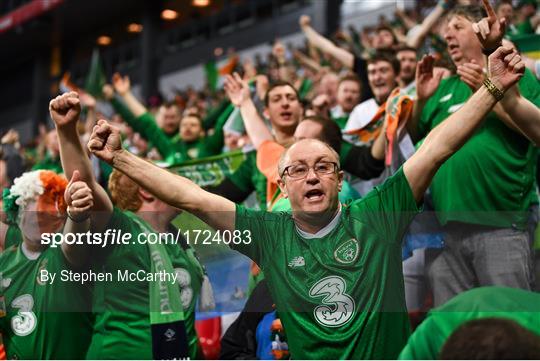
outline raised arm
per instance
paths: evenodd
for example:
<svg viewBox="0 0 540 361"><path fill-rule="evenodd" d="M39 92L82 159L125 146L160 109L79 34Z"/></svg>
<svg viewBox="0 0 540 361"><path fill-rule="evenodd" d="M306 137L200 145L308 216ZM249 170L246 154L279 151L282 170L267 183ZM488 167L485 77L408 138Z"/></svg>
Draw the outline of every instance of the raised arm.
<svg viewBox="0 0 540 361"><path fill-rule="evenodd" d="M429 98L435 93L444 75L443 70L434 68L434 63L435 59L430 55L424 55L424 57L418 62L416 70L417 100L414 103L412 115L406 126L409 133L414 142L418 141L420 137L418 133L418 125L422 111Z"/></svg>
<svg viewBox="0 0 540 361"><path fill-rule="evenodd" d="M497 114L506 113L507 118L501 117L503 120L509 119L512 125L517 128L527 137L533 141L536 145L540 144L540 110L532 103L526 99L520 96L519 91L517 86L512 88L501 102L501 108ZM502 40L505 33L506 25L506 19L503 18L499 19L490 4L488 0L483 0L483 4L488 16L477 23L473 24L473 28L483 48L489 50L493 49L503 42ZM506 120L506 124L510 123Z"/></svg>
<svg viewBox="0 0 540 361"><path fill-rule="evenodd" d="M134 116L138 117L148 112L142 103L132 94L130 84L130 80L127 75L123 77L118 73L114 73L112 80L114 88L118 94L122 97L125 103Z"/></svg>
<svg viewBox="0 0 540 361"><path fill-rule="evenodd" d="M446 10L448 6L449 0L440 0L437 5L431 12L424 20L420 26L420 30L416 32L413 36L407 39L407 45L416 49L419 48L422 43L431 30L437 22L442 16Z"/></svg>
<svg viewBox="0 0 540 361"><path fill-rule="evenodd" d="M318 72L321 71L322 67L319 63L311 58L300 51L299 50L295 50L293 54L296 60L303 66L309 68L314 71Z"/></svg>
<svg viewBox="0 0 540 361"><path fill-rule="evenodd" d="M243 119L247 134L250 138L253 145L257 150L264 141L274 139L269 129L259 115L250 95L249 86L247 82L241 79L240 75L236 73L232 75L227 75L224 88L229 98L234 105L239 108Z"/></svg>
<svg viewBox="0 0 540 361"><path fill-rule="evenodd" d="M489 1L490 0L482 0L484 8L488 16L480 20L479 22L472 25L474 31L484 50L487 51L493 51L502 45L502 40L506 31L506 19L504 18L499 19L496 14Z"/></svg>
<svg viewBox="0 0 540 361"><path fill-rule="evenodd" d="M219 230L235 230L235 204L225 198L215 195L204 190L190 180L158 167L122 149L120 131L103 120L99 120L91 136L88 147L91 152L131 178L143 188L148 190L158 198L167 203L178 208L183 209L194 214L211 226Z"/></svg>
<svg viewBox="0 0 540 361"><path fill-rule="evenodd" d="M320 34L311 27L311 21L310 17L306 15L302 15L299 21L301 28L304 34L307 38L310 43L318 48L324 52L330 55L338 60L345 66L350 69L352 69L354 64L354 55L348 51L336 45L331 41Z"/></svg>
<svg viewBox="0 0 540 361"><path fill-rule="evenodd" d="M171 140L157 124L152 114L146 111L139 116L135 116L126 102L115 97L113 87L106 84L103 88L104 97L110 102L116 112L121 115L123 120L136 132L140 134L145 139L154 145L164 160L176 162L180 160L175 158L175 148ZM129 79L125 80L117 79L116 87L122 91L126 92L126 82L129 83Z"/></svg>
<svg viewBox="0 0 540 361"><path fill-rule="evenodd" d="M87 154L81 143L77 129L77 124L81 109L78 94L74 92L70 92L57 97L50 102L49 107L51 117L55 124L59 140L61 163L67 178L71 178L77 169L80 174L80 180L85 182L92 191L94 199L94 206L92 216L92 223L94 231L104 229L108 222L112 209L112 204L105 190L99 185L94 176L91 164Z"/></svg>
<svg viewBox="0 0 540 361"><path fill-rule="evenodd" d="M398 8L395 12L395 16L399 18L402 22L407 30L409 30L418 24L413 20L402 10Z"/></svg>
<svg viewBox="0 0 540 361"><path fill-rule="evenodd" d="M85 129L85 134L90 134L94 126L97 121L96 104L96 100L91 94L85 93L80 95L80 101L82 106L86 107L87 113L86 112Z"/></svg>
<svg viewBox="0 0 540 361"><path fill-rule="evenodd" d="M404 165L404 172L413 192L415 199L420 202L433 177L441 165L452 155L460 149L480 125L485 117L497 102L494 95L483 85L460 109L431 131L420 148ZM498 88L500 92L504 92L518 82L524 72L525 67L519 55L510 48L500 47L489 58L489 67L492 84Z"/></svg>
<svg viewBox="0 0 540 361"><path fill-rule="evenodd" d="M540 146L540 110L537 105L534 104L526 98L522 97L517 86L517 85L509 89L509 90L502 101L500 103L503 109L510 117L516 126L520 129L522 133L535 143L536 146Z"/></svg>

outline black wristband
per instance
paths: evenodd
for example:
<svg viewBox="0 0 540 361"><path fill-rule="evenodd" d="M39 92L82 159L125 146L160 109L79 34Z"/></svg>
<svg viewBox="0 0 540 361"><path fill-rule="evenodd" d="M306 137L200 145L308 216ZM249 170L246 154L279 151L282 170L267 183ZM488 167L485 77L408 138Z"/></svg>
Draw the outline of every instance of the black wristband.
<svg viewBox="0 0 540 361"><path fill-rule="evenodd" d="M501 43L501 45L494 47L496 48L486 49L482 49L482 53L487 56L488 56L495 52L498 48L499 47L503 45Z"/></svg>

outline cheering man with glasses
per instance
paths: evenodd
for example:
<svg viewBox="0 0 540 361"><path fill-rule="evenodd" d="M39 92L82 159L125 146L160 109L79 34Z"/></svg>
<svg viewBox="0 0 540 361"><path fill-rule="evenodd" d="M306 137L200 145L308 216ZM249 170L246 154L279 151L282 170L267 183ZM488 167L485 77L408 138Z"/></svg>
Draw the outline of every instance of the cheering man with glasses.
<svg viewBox="0 0 540 361"><path fill-rule="evenodd" d="M304 164L300 164L288 166L282 171L281 178L282 178L286 175L294 179L301 179L306 177L310 169L313 169L317 175L326 175L334 173L339 169L338 164L334 162L319 161L311 168Z"/></svg>
<svg viewBox="0 0 540 361"><path fill-rule="evenodd" d="M397 357L409 334L409 327L404 298L400 240L415 213L426 189L440 166L461 147L480 125L483 118L503 96L505 91L517 82L524 72L524 66L519 56L510 49L500 48L490 56L490 77L463 107L429 133L422 146L395 175L362 199L342 207L337 199L343 178L338 156L326 143L313 139L305 139L297 142L284 153L279 163L279 185L284 195L290 199L292 213L272 213L250 210L219 196L206 192L189 180L159 168L121 149L120 131L101 119L94 129L88 145L90 150L167 203L193 213L218 230L249 232L252 240L232 247L252 258L264 270L270 292L286 332L291 356L300 359L384 359Z"/></svg>

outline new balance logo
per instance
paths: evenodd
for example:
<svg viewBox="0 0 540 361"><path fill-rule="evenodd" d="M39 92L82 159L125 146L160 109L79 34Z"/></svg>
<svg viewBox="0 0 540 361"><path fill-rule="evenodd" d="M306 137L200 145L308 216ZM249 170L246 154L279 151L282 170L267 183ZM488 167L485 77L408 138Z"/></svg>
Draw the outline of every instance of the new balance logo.
<svg viewBox="0 0 540 361"><path fill-rule="evenodd" d="M173 330L169 328L164 334L167 338L168 342L169 341L175 336L175 334L174 330Z"/></svg>
<svg viewBox="0 0 540 361"><path fill-rule="evenodd" d="M288 266L292 268L305 266L305 260L303 256L296 256L298 257L294 257L289 263Z"/></svg>

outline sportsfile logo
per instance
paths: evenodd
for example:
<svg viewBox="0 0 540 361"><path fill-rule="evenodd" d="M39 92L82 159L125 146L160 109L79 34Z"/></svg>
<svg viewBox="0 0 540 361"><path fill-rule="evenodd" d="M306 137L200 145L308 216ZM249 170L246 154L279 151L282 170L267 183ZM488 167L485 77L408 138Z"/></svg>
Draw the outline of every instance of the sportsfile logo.
<svg viewBox="0 0 540 361"><path fill-rule="evenodd" d="M305 260L303 256L298 256L294 258L289 262L288 266L292 268L301 267L305 266Z"/></svg>

